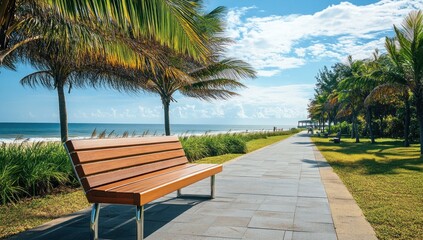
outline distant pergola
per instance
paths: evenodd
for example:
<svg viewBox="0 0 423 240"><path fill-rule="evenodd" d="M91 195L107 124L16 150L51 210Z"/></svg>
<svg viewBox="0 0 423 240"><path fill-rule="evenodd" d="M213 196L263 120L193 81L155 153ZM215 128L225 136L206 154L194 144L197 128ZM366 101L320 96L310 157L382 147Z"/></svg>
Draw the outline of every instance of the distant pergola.
<svg viewBox="0 0 423 240"><path fill-rule="evenodd" d="M318 127L318 123L311 120L301 120L299 121L298 122L298 126L296 127L301 128L310 128L308 127L316 128Z"/></svg>

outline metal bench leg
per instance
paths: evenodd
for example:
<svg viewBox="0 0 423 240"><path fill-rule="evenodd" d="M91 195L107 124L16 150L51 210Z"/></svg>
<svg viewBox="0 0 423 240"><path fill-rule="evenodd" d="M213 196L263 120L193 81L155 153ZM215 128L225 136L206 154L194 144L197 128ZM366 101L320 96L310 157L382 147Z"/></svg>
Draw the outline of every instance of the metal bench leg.
<svg viewBox="0 0 423 240"><path fill-rule="evenodd" d="M181 189L178 189L177 192L177 197L181 197L182 196Z"/></svg>
<svg viewBox="0 0 423 240"><path fill-rule="evenodd" d="M136 214L137 232L137 240L143 240L144 224L144 206L137 206L136 209Z"/></svg>
<svg viewBox="0 0 423 240"><path fill-rule="evenodd" d="M90 239L95 240L99 239L98 238L98 223L100 208L100 203L94 203L92 207L90 223Z"/></svg>
<svg viewBox="0 0 423 240"><path fill-rule="evenodd" d="M215 197L215 175L211 176L211 198L214 199Z"/></svg>

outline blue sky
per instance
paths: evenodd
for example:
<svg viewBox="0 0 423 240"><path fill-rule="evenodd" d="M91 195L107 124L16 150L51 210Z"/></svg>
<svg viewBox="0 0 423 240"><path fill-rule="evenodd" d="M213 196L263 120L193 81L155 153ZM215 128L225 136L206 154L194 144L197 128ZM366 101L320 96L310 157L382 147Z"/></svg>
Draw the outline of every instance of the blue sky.
<svg viewBox="0 0 423 240"><path fill-rule="evenodd" d="M249 88L238 90L239 96L226 101L207 102L176 95L177 102L171 104L171 122L190 124L252 124L295 125L298 120L307 118L307 102L312 98L316 75L319 69L344 61L350 55L357 59L370 57L376 47L383 52L385 36L393 36L392 26L401 24L403 18L413 9L423 9L423 0L385 0L379 1L371 0L349 1L309 0L205 0L206 9L210 10L221 5L226 6L228 10L225 19L227 28L226 34L234 39L234 43L228 47L227 56L241 59L250 63L258 72L258 79L243 81ZM130 95L109 89L73 89L71 93L66 95L69 122L86 123L163 123L162 103L157 95L145 94ZM22 77L34 71L31 67L20 65L16 73L1 68L0 79L0 122L58 122L58 106L56 93L42 88L32 89L23 87L18 83Z"/></svg>

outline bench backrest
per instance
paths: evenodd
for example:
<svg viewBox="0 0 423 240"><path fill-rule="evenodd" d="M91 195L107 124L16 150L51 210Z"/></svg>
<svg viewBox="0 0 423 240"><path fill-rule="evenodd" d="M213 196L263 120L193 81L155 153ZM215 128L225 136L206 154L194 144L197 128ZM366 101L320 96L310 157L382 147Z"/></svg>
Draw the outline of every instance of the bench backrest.
<svg viewBox="0 0 423 240"><path fill-rule="evenodd" d="M68 140L65 145L73 164L77 175L83 187L86 192L92 188L148 173L175 166L185 164L188 162L179 140L176 136L170 136L166 137L121 138L117 139L100 139L78 140Z"/></svg>

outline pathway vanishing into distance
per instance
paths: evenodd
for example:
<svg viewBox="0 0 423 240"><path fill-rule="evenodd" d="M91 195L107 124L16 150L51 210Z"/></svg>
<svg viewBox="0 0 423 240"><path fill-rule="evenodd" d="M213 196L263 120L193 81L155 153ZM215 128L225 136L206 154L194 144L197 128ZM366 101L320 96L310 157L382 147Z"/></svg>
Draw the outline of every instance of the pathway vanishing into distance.
<svg viewBox="0 0 423 240"><path fill-rule="evenodd" d="M145 215L145 240L233 239L276 240L305 239L338 240L351 239L376 239L374 232L342 183L310 141L308 135L300 133L283 141L243 156L224 165L223 172L216 176L216 198L212 200L197 198L175 198L176 192L147 205ZM18 235L11 239L89 239L89 208L57 220ZM104 205L100 211L99 234L101 239L135 239L136 230L135 217L135 206ZM209 178L182 190L182 194L209 194Z"/></svg>

